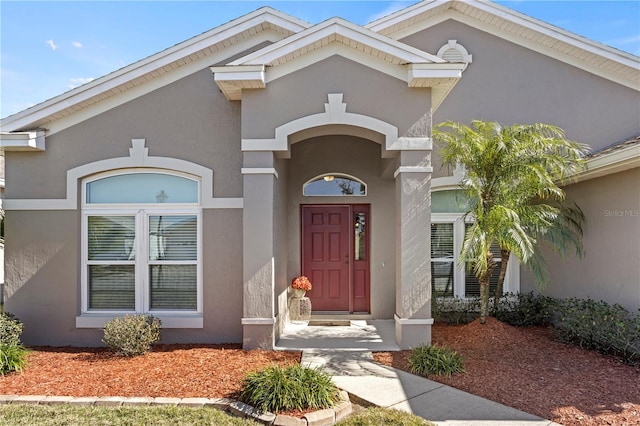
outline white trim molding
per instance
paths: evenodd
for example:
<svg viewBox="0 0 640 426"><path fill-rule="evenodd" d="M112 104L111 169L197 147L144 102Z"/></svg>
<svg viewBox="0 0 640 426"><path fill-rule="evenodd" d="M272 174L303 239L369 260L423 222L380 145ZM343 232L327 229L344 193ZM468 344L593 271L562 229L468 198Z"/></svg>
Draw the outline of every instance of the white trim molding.
<svg viewBox="0 0 640 426"><path fill-rule="evenodd" d="M4 151L45 151L45 130L35 130L37 131L23 132L13 132L15 133L4 132L0 133L0 149Z"/></svg>
<svg viewBox="0 0 640 426"><path fill-rule="evenodd" d="M289 135L311 128L332 125L344 125L358 127L374 131L384 137L384 143L382 147L382 158L395 157L395 154L387 151L398 151L398 128L384 121L371 117L346 111L347 104L343 102L343 93L328 93L328 103L324 104L324 112L303 117L293 120L280 126L275 129L275 139L242 139L242 151L278 151L283 153L284 158L290 158Z"/></svg>
<svg viewBox="0 0 640 426"><path fill-rule="evenodd" d="M573 183L587 180L611 174L620 172L634 168L640 167L640 144L637 143L630 146L592 157L587 160L587 169L575 175L575 179L568 183Z"/></svg>
<svg viewBox="0 0 640 426"><path fill-rule="evenodd" d="M402 318L400 317L396 314L394 314L394 319L397 324L404 325L433 325L434 323L434 319L432 318L417 319L407 318Z"/></svg>
<svg viewBox="0 0 640 426"><path fill-rule="evenodd" d="M465 1L451 0L426 0L365 25L369 29L397 40L404 38L449 20L454 20L579 68L586 71L636 90L640 90L640 62L636 55L618 50L544 22L490 1L470 0Z"/></svg>
<svg viewBox="0 0 640 426"><path fill-rule="evenodd" d="M160 319L162 324L162 328L203 328L203 316L200 312L199 314L154 314L154 316ZM96 314L84 313L81 315L76 317L76 328L104 328L107 322L119 316L133 313L129 312L123 313L103 314Z"/></svg>
<svg viewBox="0 0 640 426"><path fill-rule="evenodd" d="M263 318L257 317L255 318L242 318L241 320L241 324L244 325L273 325L277 322L275 317L265 317Z"/></svg>
<svg viewBox="0 0 640 426"><path fill-rule="evenodd" d="M177 79L201 70L212 64L241 53L265 41L272 43L309 28L311 24L268 7L263 7L139 61L39 104L26 110L2 119L1 124L3 131L15 131L40 127L47 127L50 134L63 129L57 122L63 121L67 127L77 121L72 115L87 118L131 100L133 92L136 97L158 88L154 81L161 80L161 87ZM165 80L166 76L170 76L171 80Z"/></svg>
<svg viewBox="0 0 640 426"><path fill-rule="evenodd" d="M192 162L173 158L149 156L148 150L145 146L145 139L132 139L132 146L129 150L129 157L121 157L93 162L68 170L66 182L66 199L5 199L4 206L5 210L75 210L78 206L78 193L77 186L79 181L88 176L105 171L131 168L152 168L179 171L201 178L201 206L205 209L234 208L243 208L243 198L213 198L213 170Z"/></svg>
<svg viewBox="0 0 640 426"><path fill-rule="evenodd" d="M394 178L396 178L399 174L404 173L432 173L433 169L431 166L399 166L394 173Z"/></svg>
<svg viewBox="0 0 640 426"><path fill-rule="evenodd" d="M277 179L279 178L279 174L275 168L241 168L241 174L246 175L270 174L274 175Z"/></svg>

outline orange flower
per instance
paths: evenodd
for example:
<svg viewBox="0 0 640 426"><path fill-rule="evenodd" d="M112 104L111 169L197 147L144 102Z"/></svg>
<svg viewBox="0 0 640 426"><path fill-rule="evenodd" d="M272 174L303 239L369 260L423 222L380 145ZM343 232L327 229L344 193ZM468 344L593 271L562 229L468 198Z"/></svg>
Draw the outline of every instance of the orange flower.
<svg viewBox="0 0 640 426"><path fill-rule="evenodd" d="M295 289L300 289L306 291L310 291L312 288L311 282L309 280L306 276L301 276L294 278L291 283L291 287Z"/></svg>

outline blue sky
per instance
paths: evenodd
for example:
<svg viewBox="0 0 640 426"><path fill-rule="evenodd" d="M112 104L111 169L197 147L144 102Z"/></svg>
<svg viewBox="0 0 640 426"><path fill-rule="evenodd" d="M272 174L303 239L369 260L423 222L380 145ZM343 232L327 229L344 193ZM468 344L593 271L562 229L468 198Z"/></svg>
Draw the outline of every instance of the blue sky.
<svg viewBox="0 0 640 426"><path fill-rule="evenodd" d="M16 1L0 0L0 117L6 117L164 49L263 6L267 5L311 23L317 23L334 16L339 16L358 24L364 24L412 4L417 1L151 1ZM497 1L501 4L536 18L627 52L640 56L640 0L560 1L523 0L519 1Z"/></svg>

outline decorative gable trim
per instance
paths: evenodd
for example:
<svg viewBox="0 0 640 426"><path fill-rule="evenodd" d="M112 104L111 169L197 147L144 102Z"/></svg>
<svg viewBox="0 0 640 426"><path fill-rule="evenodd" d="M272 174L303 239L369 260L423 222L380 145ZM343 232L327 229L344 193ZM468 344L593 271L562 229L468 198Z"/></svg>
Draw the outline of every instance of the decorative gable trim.
<svg viewBox="0 0 640 426"><path fill-rule="evenodd" d="M242 99L242 89L264 88L269 82L334 55L339 55L378 70L408 83L409 87L425 88L430 87L435 89L432 103L434 111L440 103L461 77L466 64L451 63L439 57L364 29L340 18L333 18L234 61L225 66L211 67L216 83L229 100L238 100Z"/></svg>
<svg viewBox="0 0 640 426"><path fill-rule="evenodd" d="M340 43L369 54L394 64L423 63L444 63L443 59L371 31L340 18L333 18L319 24L230 63L229 65L262 65L277 66L332 43Z"/></svg>
<svg viewBox="0 0 640 426"><path fill-rule="evenodd" d="M265 41L274 42L308 28L309 24L268 7L264 7L220 26L163 51L18 113L3 119L0 124L3 132L12 132L37 128L46 128L48 135L61 130L193 73L201 70L212 63L216 63ZM72 115L72 119L65 119Z"/></svg>
<svg viewBox="0 0 640 426"><path fill-rule="evenodd" d="M148 150L145 146L145 139L132 139L132 146L129 150L129 156L101 160L76 167L67 171L66 186L66 198L62 199L5 199L3 207L7 210L76 210L78 205L78 183L81 179L94 174L111 170L123 169L144 168L164 169L178 171L199 177L201 181L201 203L203 208L243 208L243 198L213 198L213 170L192 162L174 158L149 156Z"/></svg>
<svg viewBox="0 0 640 426"><path fill-rule="evenodd" d="M583 37L489 1L469 0L465 1L451 0L433 0L422 2L365 25L369 29L391 38L399 40L450 19L458 21L491 34L615 82L640 91L640 59L636 56L610 47Z"/></svg>

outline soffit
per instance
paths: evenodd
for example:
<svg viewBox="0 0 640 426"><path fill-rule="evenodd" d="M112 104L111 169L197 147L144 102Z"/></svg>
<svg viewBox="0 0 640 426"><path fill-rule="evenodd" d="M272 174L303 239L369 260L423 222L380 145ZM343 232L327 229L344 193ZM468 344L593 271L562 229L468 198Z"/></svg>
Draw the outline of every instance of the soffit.
<svg viewBox="0 0 640 426"><path fill-rule="evenodd" d="M464 63L451 63L439 57L373 32L339 18L333 18L306 30L231 62L225 66L211 67L218 85L228 99L237 100L242 99L242 90L248 88L264 88L268 82L324 59L332 54L339 54L407 82L410 87L429 87L438 89L434 109L459 80L465 67Z"/></svg>
<svg viewBox="0 0 640 426"><path fill-rule="evenodd" d="M453 19L562 61L636 90L640 90L640 57L610 47L570 32L489 1L427 0L365 25L365 27L393 39L401 39L433 26L448 19Z"/></svg>
<svg viewBox="0 0 640 426"><path fill-rule="evenodd" d="M267 40L274 42L308 28L310 24L266 7L257 10L130 65L23 111L5 118L1 122L2 132L8 132L48 128L50 123L60 120L125 93L155 81L167 81L162 78L177 72L184 72L196 63L205 60L215 63L250 46L253 40L259 42Z"/></svg>
<svg viewBox="0 0 640 426"><path fill-rule="evenodd" d="M228 64L231 65L257 65L278 66L333 43L340 43L351 48L368 54L374 57L392 64L425 63L445 63L445 60L405 44L363 28L340 18L332 18L297 34L289 37Z"/></svg>

